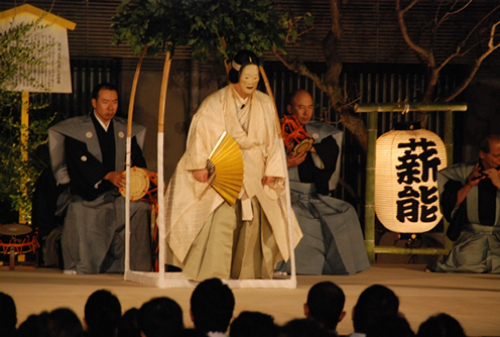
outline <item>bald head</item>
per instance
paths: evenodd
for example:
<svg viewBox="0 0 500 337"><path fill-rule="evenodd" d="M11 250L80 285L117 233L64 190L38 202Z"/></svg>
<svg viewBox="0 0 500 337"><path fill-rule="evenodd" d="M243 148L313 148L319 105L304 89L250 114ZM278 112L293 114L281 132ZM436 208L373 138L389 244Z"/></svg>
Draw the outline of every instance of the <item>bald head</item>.
<svg viewBox="0 0 500 337"><path fill-rule="evenodd" d="M307 91L301 89L296 91L291 94L289 103L287 106L287 110L289 114L296 116L302 125L308 124L312 117L314 112L314 107L312 97Z"/></svg>

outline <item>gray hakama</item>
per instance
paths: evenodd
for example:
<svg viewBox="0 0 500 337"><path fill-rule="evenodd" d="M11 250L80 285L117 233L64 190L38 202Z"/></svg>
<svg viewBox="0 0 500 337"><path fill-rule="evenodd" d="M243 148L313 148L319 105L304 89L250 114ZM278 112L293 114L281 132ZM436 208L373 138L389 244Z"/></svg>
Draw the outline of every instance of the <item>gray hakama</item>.
<svg viewBox="0 0 500 337"><path fill-rule="evenodd" d="M441 272L499 273L500 273L500 192L489 179L485 179L471 189L462 203L465 207L465 213L458 212L458 207L455 208L457 191L466 183L467 178L474 169L476 162L467 164L456 164L439 172L439 184L441 195L441 203L444 216L450 221L459 215L461 229L460 234L449 254L441 261L431 264L427 268L432 271Z"/></svg>
<svg viewBox="0 0 500 337"><path fill-rule="evenodd" d="M125 199L111 183L102 179L108 171L123 171L125 167L127 120L115 117L109 127L106 142L99 139L98 132L102 134L105 129L96 129L96 121L93 115L69 118L57 124L49 129L49 139L52 169L57 182L64 185L69 184L70 196L61 239L61 244L65 270L75 271L79 274L90 274L106 272L119 273L124 272L125 222ZM131 230L130 249L131 270L148 271L152 270L152 257L150 246L149 205L142 201L131 202L130 221ZM142 155L142 148L145 132L144 127L134 124L132 143L132 164L144 167L145 161ZM112 156L105 157L101 149L106 149Z"/></svg>
<svg viewBox="0 0 500 337"><path fill-rule="evenodd" d="M324 167L318 169L318 159L306 161L299 166L308 165L306 169L300 167L306 173L301 175L298 167L288 168L289 174L292 206L304 236L295 249L296 270L297 274L321 275L319 274L350 275L370 268L370 266L357 213L351 204L329 196L329 191L332 187L331 176L338 176L339 167L337 159L340 155L338 150L332 151L341 142L342 132L334 127L325 123L312 121L305 127L308 134L312 136L316 143L315 147ZM278 271L290 272L290 262L278 264ZM301 182L301 179L315 180L315 182Z"/></svg>

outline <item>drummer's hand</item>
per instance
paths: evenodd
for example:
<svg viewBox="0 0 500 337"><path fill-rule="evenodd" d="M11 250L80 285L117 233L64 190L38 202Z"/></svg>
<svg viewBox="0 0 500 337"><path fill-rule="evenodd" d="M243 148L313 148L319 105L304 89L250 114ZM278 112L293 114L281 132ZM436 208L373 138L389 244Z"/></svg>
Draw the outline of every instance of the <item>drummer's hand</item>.
<svg viewBox="0 0 500 337"><path fill-rule="evenodd" d="M267 185L273 183L276 179L276 177L266 176L264 176L262 180L262 185Z"/></svg>
<svg viewBox="0 0 500 337"><path fill-rule="evenodd" d="M125 172L123 171L110 171L104 178L104 179L109 181L114 185L119 188L121 188L125 187Z"/></svg>
<svg viewBox="0 0 500 337"><path fill-rule="evenodd" d="M307 155L307 152L303 152L295 156L293 155L287 156L287 166L288 168L300 165L305 159Z"/></svg>
<svg viewBox="0 0 500 337"><path fill-rule="evenodd" d="M202 182L207 182L208 178L208 169L206 168L202 169L192 171L193 176L197 181Z"/></svg>

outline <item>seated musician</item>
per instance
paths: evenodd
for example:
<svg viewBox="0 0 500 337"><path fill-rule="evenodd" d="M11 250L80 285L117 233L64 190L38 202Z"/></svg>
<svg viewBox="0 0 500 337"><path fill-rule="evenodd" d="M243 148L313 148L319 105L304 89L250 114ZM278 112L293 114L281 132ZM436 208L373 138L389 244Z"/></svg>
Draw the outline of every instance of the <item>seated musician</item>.
<svg viewBox="0 0 500 337"><path fill-rule="evenodd" d="M453 247L449 253L443 260L428 266L429 271L444 272L500 273L500 218L499 214L500 186L500 133L496 132L483 137L479 147L479 160L472 163L459 163L439 171L440 200L444 217L451 222L447 232L448 237L455 242Z"/></svg>
<svg viewBox="0 0 500 337"><path fill-rule="evenodd" d="M330 196L329 180L339 168L337 164L340 151L339 144L342 139L342 132L332 125L318 121L311 121L313 114L313 101L311 96L306 90L297 90L291 94L287 108L290 118L294 118L299 123L298 128L303 128L307 137L311 138L313 142L312 147L297 144L299 151L292 151L289 143L288 147L287 164L290 183L292 206L304 235L295 249L296 265L297 274L327 274L340 275L357 273L370 267L357 214L353 206L348 203ZM278 266L279 271L290 272L290 263L284 263Z"/></svg>
<svg viewBox="0 0 500 337"><path fill-rule="evenodd" d="M125 239L125 199L118 190L125 186L125 174L127 121L115 116L118 106L118 93L116 87L106 82L95 86L92 95L92 104L95 110L88 115L70 118L59 123L49 129L49 138L52 169L58 184L65 184L69 186L70 200L65 218L61 242L65 273L73 274L118 273L124 272ZM150 248L149 205L143 201L130 202L130 248L130 270L148 271L152 270L152 257ZM132 137L131 165L146 168L146 162L141 152L146 129L134 123Z"/></svg>

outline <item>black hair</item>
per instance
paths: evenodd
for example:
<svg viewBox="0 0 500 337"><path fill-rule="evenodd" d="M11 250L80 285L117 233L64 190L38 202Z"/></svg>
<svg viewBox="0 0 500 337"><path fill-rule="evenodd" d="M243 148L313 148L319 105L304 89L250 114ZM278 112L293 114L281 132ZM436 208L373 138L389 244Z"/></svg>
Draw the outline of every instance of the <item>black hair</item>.
<svg viewBox="0 0 500 337"><path fill-rule="evenodd" d="M420 325L417 334L418 337L459 337L467 337L461 325L456 319L449 315L444 313L441 313L430 317Z"/></svg>
<svg viewBox="0 0 500 337"><path fill-rule="evenodd" d="M366 337L414 337L415 335L408 322L406 318L402 316L393 314L380 315L376 321L372 321L366 333ZM426 335L426 337L430 337L432 336Z"/></svg>
<svg viewBox="0 0 500 337"><path fill-rule="evenodd" d="M138 322L139 309L135 308L131 308L124 313L121 317L117 324L116 337L141 337L141 331L139 327Z"/></svg>
<svg viewBox="0 0 500 337"><path fill-rule="evenodd" d="M359 297L354 309L353 325L356 332L366 333L368 328L383 315L397 315L399 308L399 299L392 290L385 286L376 284L369 287L364 290Z"/></svg>
<svg viewBox="0 0 500 337"><path fill-rule="evenodd" d="M49 313L48 318L48 323L47 323L49 335L50 336L81 337L84 336L83 327L78 317L74 312L74 311L68 308L60 308L56 309Z"/></svg>
<svg viewBox="0 0 500 337"><path fill-rule="evenodd" d="M143 304L139 310L138 319L139 327L146 337L158 337L171 335L183 329L183 317L182 310L178 303L167 297L157 297Z"/></svg>
<svg viewBox="0 0 500 337"><path fill-rule="evenodd" d="M10 295L0 292L0 329L5 336L13 336L16 329L17 319L17 313L15 303L13 299Z"/></svg>
<svg viewBox="0 0 500 337"><path fill-rule="evenodd" d="M328 331L335 331L345 304L345 295L341 288L332 282L328 281L324 281L316 284L308 291L307 303L309 310L309 316L321 326Z"/></svg>
<svg viewBox="0 0 500 337"><path fill-rule="evenodd" d="M281 332L280 336L287 337L325 337L332 336L328 332L321 327L315 322L309 319L304 318L302 319L294 319L290 321L280 328Z"/></svg>
<svg viewBox="0 0 500 337"><path fill-rule="evenodd" d="M104 82L95 86L92 91L92 99L98 99L98 95L101 90L103 89L112 91L116 91L118 95L118 92L117 87L113 84L105 82Z"/></svg>
<svg viewBox="0 0 500 337"><path fill-rule="evenodd" d="M278 326L274 323L274 319L272 316L259 312L244 311L240 313L238 317L233 320L230 327L230 337L273 337L278 335Z"/></svg>
<svg viewBox="0 0 500 337"><path fill-rule="evenodd" d="M102 289L94 292L88 298L84 308L85 320L88 327L88 331L94 335L114 337L115 330L122 313L121 305L117 297L107 290Z"/></svg>
<svg viewBox="0 0 500 337"><path fill-rule="evenodd" d="M229 81L234 84L239 82L239 78L245 66L253 64L259 66L259 60L255 53L247 50L240 50L234 57L233 62L237 63L240 67L239 70L235 70L232 66L228 74L229 78Z"/></svg>
<svg viewBox="0 0 500 337"><path fill-rule="evenodd" d="M49 318L50 314L46 310L38 315L34 314L30 315L25 321L20 324L16 332L15 337L45 337L49 336Z"/></svg>
<svg viewBox="0 0 500 337"><path fill-rule="evenodd" d="M490 141L500 141L500 133L491 133L481 139L479 146L479 150L486 154L490 152Z"/></svg>
<svg viewBox="0 0 500 337"><path fill-rule="evenodd" d="M193 321L195 328L206 333L211 332L226 332L233 314L235 303L234 296L230 288L217 278L212 278L199 283L193 292L190 300L191 310L193 317Z"/></svg>

